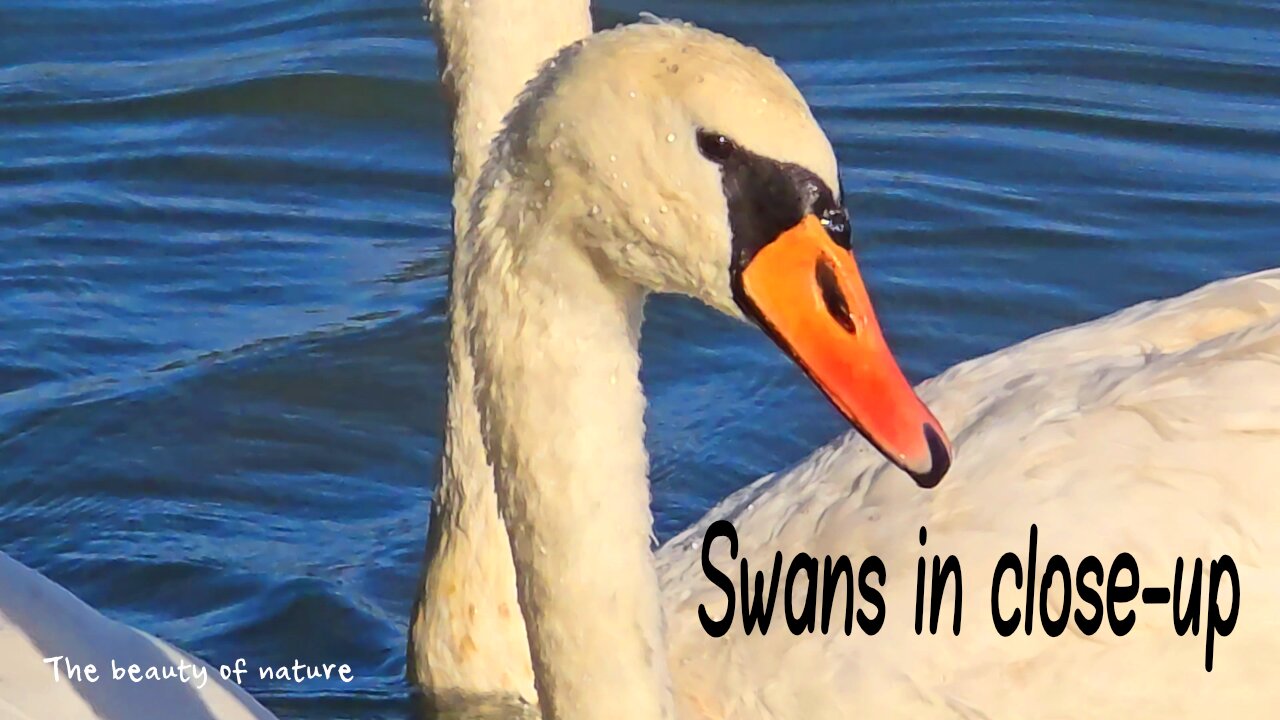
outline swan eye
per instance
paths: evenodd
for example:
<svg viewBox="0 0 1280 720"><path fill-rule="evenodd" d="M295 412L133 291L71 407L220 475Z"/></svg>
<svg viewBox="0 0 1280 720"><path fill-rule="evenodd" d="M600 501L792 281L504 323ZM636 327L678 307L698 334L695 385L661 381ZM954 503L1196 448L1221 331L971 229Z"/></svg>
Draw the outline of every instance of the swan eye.
<svg viewBox="0 0 1280 720"><path fill-rule="evenodd" d="M706 131L700 130L697 135L698 145L700 152L709 159L718 163L722 163L730 159L736 150L736 146L726 136Z"/></svg>
<svg viewBox="0 0 1280 720"><path fill-rule="evenodd" d="M851 250L851 227L847 212L844 208L831 208L824 211L821 215L821 223L835 242L846 250Z"/></svg>

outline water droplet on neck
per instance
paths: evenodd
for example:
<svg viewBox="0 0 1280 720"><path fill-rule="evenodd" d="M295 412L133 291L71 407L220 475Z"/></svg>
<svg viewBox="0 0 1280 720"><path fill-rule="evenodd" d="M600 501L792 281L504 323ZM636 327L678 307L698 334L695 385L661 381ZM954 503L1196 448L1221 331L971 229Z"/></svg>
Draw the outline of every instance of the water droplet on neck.
<svg viewBox="0 0 1280 720"><path fill-rule="evenodd" d="M676 135L673 133L669 133L666 137L667 142L670 143L674 143L676 139Z"/></svg>
<svg viewBox="0 0 1280 720"><path fill-rule="evenodd" d="M666 214L670 211L667 205L663 204L660 208L660 213L662 214Z"/></svg>

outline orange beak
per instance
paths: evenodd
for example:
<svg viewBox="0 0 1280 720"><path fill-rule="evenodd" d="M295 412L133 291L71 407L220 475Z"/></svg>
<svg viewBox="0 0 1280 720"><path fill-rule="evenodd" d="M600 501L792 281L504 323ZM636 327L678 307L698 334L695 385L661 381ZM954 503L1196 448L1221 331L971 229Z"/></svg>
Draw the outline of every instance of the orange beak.
<svg viewBox="0 0 1280 720"><path fill-rule="evenodd" d="M888 459L908 473L922 487L934 487L951 467L951 445L939 422L916 395L887 347L853 255L835 244L818 218L811 215L761 249L740 273L740 303L785 352L789 354L839 410Z"/></svg>

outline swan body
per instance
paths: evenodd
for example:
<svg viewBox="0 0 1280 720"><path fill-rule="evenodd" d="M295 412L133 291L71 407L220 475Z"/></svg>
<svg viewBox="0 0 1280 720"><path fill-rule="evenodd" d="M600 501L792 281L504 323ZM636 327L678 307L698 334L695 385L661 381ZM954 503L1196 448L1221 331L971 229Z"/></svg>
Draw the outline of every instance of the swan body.
<svg viewBox="0 0 1280 720"><path fill-rule="evenodd" d="M1267 670L1280 647L1280 572L1267 560L1280 551L1280 492L1268 473L1280 460L1280 269L1211 286L1181 298L1148 304L957 366L918 389L956 440L955 465L945 482L932 491L911 484L866 440L852 432L798 465L736 493L653 555L637 344L646 293L677 292L765 326L855 422L861 416L803 355L813 348L775 316L759 317L753 293L808 286L809 278L753 282L757 262L784 274L795 236L790 229L744 252L741 239L768 221L769 202L743 203L741 196L779 185L838 188L834 155L800 95L771 61L729 40L685 25L649 24L601 33L556 55L517 103L466 206L468 218L455 255L451 371L473 384L456 402L475 412L473 425L447 427L485 455L483 475L444 472L439 492L460 496L494 490L498 518L437 513L422 606L450 607L441 638L419 625L410 644L427 692L469 691L441 681L462 658L473 686L533 703L549 718L1079 717L1265 715L1280 699ZM1238 632L1219 639L1214 672L1205 672L1203 637L1175 634L1169 609L1135 604L1136 624L1127 635L996 635L990 615L991 572L1004 552L1025 554L1030 525L1038 525L1041 558L1134 555L1145 586L1172 584L1175 559L1232 557L1240 570ZM732 519L740 541L737 558L766 569L774 554L881 558L887 567L885 626L874 636L787 632L746 635L739 621L725 637L711 639L698 622L700 608L723 609L726 596L703 573L701 543L710 522ZM963 570L962 633L917 636L912 626L915 560L933 553L957 556ZM894 418L924 418L928 451L895 452L897 440L873 437L895 464L935 483L940 451L928 432L930 417L898 393ZM471 521L505 526L510 552L495 540L460 562L443 551L451 536L472 537ZM467 625L468 615L501 615L518 605L524 623ZM849 319L856 339L878 336L870 310ZM840 267L842 298L861 308L850 267ZM813 301L804 291L782 306L764 303L773 314ZM719 568L735 568L722 541L710 554ZM835 319L843 303L820 291ZM1061 587L1040 600L1061 609Z"/></svg>
<svg viewBox="0 0 1280 720"><path fill-rule="evenodd" d="M56 584L0 552L0 720L171 720L177 717L192 720L271 720L275 717L232 681L223 680L218 670L156 638L105 617ZM176 679L136 682L112 679L112 662L118 667L166 667L191 679L185 683ZM64 665L59 680L54 680L54 667L44 659L62 657L82 668L92 663L96 668L97 682L68 679Z"/></svg>
<svg viewBox="0 0 1280 720"><path fill-rule="evenodd" d="M1217 717L1265 718L1280 705L1280 687L1270 680L1280 643L1280 500L1280 269L1220 282L1175 299L1146 303L1097 321L1054 332L953 368L918 389L956 439L957 460L948 478L932 492L912 488L855 433L838 439L792 469L762 479L730 497L656 553L668 626L669 656L684 717L745 718L844 718L855 712L877 718ZM1047 637L1038 618L1032 635L997 636L990 610L992 574L1000 555L1012 551L1026 562L1030 525L1038 525L1040 572L1053 554L1062 554L1073 570L1089 554L1108 564L1121 551L1134 555L1143 587L1173 587L1176 559L1202 559L1207 562L1229 554L1239 568L1241 594L1237 629L1217 642L1212 673L1204 671L1204 634L1178 636L1169 607L1130 602L1137 625L1122 638L1104 628L1089 638L1071 626L1058 638ZM729 518L738 529L739 557L766 571L774 553L849 556L855 564L873 554L886 563L886 625L875 635L833 633L792 636L779 609L768 636L744 636L740 621L724 639L710 639L697 622L700 603L719 617L726 599L702 572L700 546L709 522ZM951 594L946 595L940 633L917 636L913 626L916 561L936 555L957 555L963 572L963 619L959 637L949 633ZM1027 606L1022 592L1007 578L1001 593L1002 616ZM724 540L713 545L716 565L737 577ZM1048 596L1051 618L1061 614L1061 580ZM920 548L918 528L928 527L927 546ZM1224 590L1219 601L1226 615L1231 593Z"/></svg>

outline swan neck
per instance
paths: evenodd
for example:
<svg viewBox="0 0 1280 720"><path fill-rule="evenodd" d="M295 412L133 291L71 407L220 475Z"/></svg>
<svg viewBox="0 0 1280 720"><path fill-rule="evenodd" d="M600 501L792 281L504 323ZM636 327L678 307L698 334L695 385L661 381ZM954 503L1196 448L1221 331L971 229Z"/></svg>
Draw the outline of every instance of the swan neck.
<svg viewBox="0 0 1280 720"><path fill-rule="evenodd" d="M454 694L464 699L495 696L536 703L527 637L515 594L515 576L506 529L498 513L492 471L482 443L475 404L472 362L463 331L468 326L467 307L453 290L470 263L472 249L467 239L473 195L492 140L519 93L543 63L564 46L587 36L592 31L588 0L428 0L428 10L436 35L442 84L453 114L454 213L454 262L451 278L449 364L444 447L441 474L435 490L422 582L412 615L408 646L408 676L440 701Z"/></svg>
<svg viewBox="0 0 1280 720"><path fill-rule="evenodd" d="M640 384L638 344L645 294L639 287L602 269L590 251L536 221L518 229L490 233L465 290L473 302L472 348L476 365L477 399L495 476L499 504L510 537L520 602L528 631L538 697L546 720L607 717L651 720L672 717L657 575L651 546L652 524L644 434L644 398ZM506 207L527 208L530 204L507 201Z"/></svg>
<svg viewBox="0 0 1280 720"><path fill-rule="evenodd" d="M546 61L562 48L589 35L593 31L588 0L427 0L429 14L436 31L439 67L446 96L454 110L453 127L456 226L464 231L473 191L489 154L489 147L520 92Z"/></svg>

